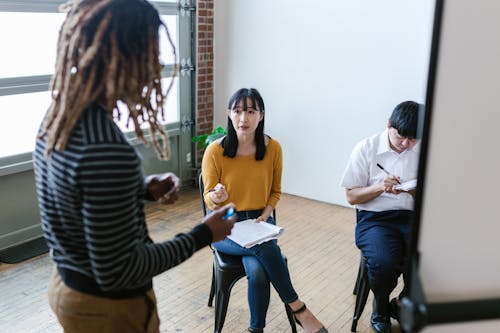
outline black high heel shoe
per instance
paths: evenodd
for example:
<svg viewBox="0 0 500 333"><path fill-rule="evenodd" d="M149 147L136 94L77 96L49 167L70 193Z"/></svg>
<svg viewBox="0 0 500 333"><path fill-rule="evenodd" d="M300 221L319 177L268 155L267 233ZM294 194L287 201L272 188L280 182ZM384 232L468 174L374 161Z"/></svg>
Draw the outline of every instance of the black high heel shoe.
<svg viewBox="0 0 500 333"><path fill-rule="evenodd" d="M298 314L304 312L307 308L305 303L303 303L303 305L298 309L294 311L291 308L287 303L287 307L289 308L293 315L294 319L297 324L303 328L303 327L300 321L297 319L296 314ZM314 333L329 333L327 329L324 326Z"/></svg>

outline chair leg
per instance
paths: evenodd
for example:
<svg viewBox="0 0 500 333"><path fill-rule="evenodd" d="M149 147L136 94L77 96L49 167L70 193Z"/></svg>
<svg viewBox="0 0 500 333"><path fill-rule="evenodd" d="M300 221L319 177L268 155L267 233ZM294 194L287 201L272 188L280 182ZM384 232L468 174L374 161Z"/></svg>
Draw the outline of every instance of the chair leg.
<svg viewBox="0 0 500 333"><path fill-rule="evenodd" d="M212 307L213 303L213 301L215 293L215 268L213 268L212 273L212 278L210 292L208 303L208 306L211 307Z"/></svg>
<svg viewBox="0 0 500 333"><path fill-rule="evenodd" d="M360 264L360 265L358 269L358 272L355 284L353 290L353 295L357 295L360 283L360 281L362 274L362 268L363 263L362 258Z"/></svg>
<svg viewBox="0 0 500 333"><path fill-rule="evenodd" d="M367 301L368 296L370 289L369 284L367 278L362 277L360 281L360 282L356 299L355 308L352 324L351 328L351 332L356 332L357 324L357 323L361 316Z"/></svg>
<svg viewBox="0 0 500 333"><path fill-rule="evenodd" d="M285 303L285 308L288 319L292 330L292 333L297 333L296 323L295 320L294 316L290 307Z"/></svg>
<svg viewBox="0 0 500 333"><path fill-rule="evenodd" d="M227 311L229 300L229 294L227 294L220 290L219 289L216 295L215 306L215 322L214 333L220 333L224 324L225 319ZM230 289L228 292L230 293Z"/></svg>
<svg viewBox="0 0 500 333"><path fill-rule="evenodd" d="M356 297L355 308L351 328L351 332L356 332L357 324L361 316L367 301L368 295L370 291L370 287L368 277L367 264L366 259L362 257L361 260L358 272L357 280L355 285Z"/></svg>
<svg viewBox="0 0 500 333"><path fill-rule="evenodd" d="M233 286L240 278L244 276L244 269L240 274L234 275L225 273L214 266L214 272L213 270L215 285L215 320L214 333L220 333L224 324L225 319L228 307L231 291Z"/></svg>

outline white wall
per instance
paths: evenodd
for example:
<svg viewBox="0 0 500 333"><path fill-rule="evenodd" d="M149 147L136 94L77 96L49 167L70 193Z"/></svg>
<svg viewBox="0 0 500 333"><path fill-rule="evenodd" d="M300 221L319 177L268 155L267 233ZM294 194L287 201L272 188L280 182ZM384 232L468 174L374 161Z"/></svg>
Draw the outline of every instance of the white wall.
<svg viewBox="0 0 500 333"><path fill-rule="evenodd" d="M311 0L307 1L263 0L216 0L215 5L215 30L214 34L215 52L215 125L225 125L227 101L233 92L242 87L255 87L262 93L266 106L266 132L282 143L284 155L283 192L347 206L343 189L339 187L341 175L354 144L361 139L384 129L393 107L401 101L410 99L424 103L432 27L434 0L382 0L378 1L360 0Z"/></svg>

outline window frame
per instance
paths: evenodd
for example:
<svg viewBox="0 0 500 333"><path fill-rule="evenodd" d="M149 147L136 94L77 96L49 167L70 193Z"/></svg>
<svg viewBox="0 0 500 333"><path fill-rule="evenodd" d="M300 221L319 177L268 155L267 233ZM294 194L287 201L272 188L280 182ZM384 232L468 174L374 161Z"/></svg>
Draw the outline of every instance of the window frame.
<svg viewBox="0 0 500 333"><path fill-rule="evenodd" d="M33 76L22 76L16 77L0 78L0 96L41 92L49 91L49 86L52 75L35 75ZM67 2L66 0L0 0L0 12L48 13L59 13L59 6ZM0 177L33 169L32 162L32 151L9 156L0 157ZM181 9L178 2L159 2L151 1L152 5L158 9L160 15L174 15L178 17L177 24L178 31L177 60L190 56L181 54L183 48L180 44L186 42L193 43L193 40L187 41L181 40L181 36L192 35L188 32L182 30L186 28L179 20L181 16ZM168 132L170 136L178 135L181 130L181 123L179 121L166 124L165 128ZM191 109L191 101L185 101L179 96L178 111L179 119L182 119L182 110L187 108ZM167 64L162 71L162 78L172 77L174 73L174 64ZM125 133L132 145L139 144L134 131ZM146 138L150 137L147 128L144 133ZM177 88L181 91L181 82Z"/></svg>

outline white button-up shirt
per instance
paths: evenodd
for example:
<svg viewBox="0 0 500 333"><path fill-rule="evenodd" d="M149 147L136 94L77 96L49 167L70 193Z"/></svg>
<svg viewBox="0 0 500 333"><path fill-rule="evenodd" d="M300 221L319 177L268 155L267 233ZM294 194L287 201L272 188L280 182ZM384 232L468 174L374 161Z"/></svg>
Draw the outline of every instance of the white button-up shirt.
<svg viewBox="0 0 500 333"><path fill-rule="evenodd" d="M400 177L402 183L417 178L420 142L413 147L402 152L398 153L390 147L389 143L388 128L381 133L365 139L358 143L353 150L341 181L340 186L347 188L351 188L366 187L382 181L387 175L377 166L377 162L381 165L391 174ZM374 199L368 202L356 205L357 209L372 211L401 210L414 210L414 201L413 196L408 193L402 193L397 195L384 192Z"/></svg>

